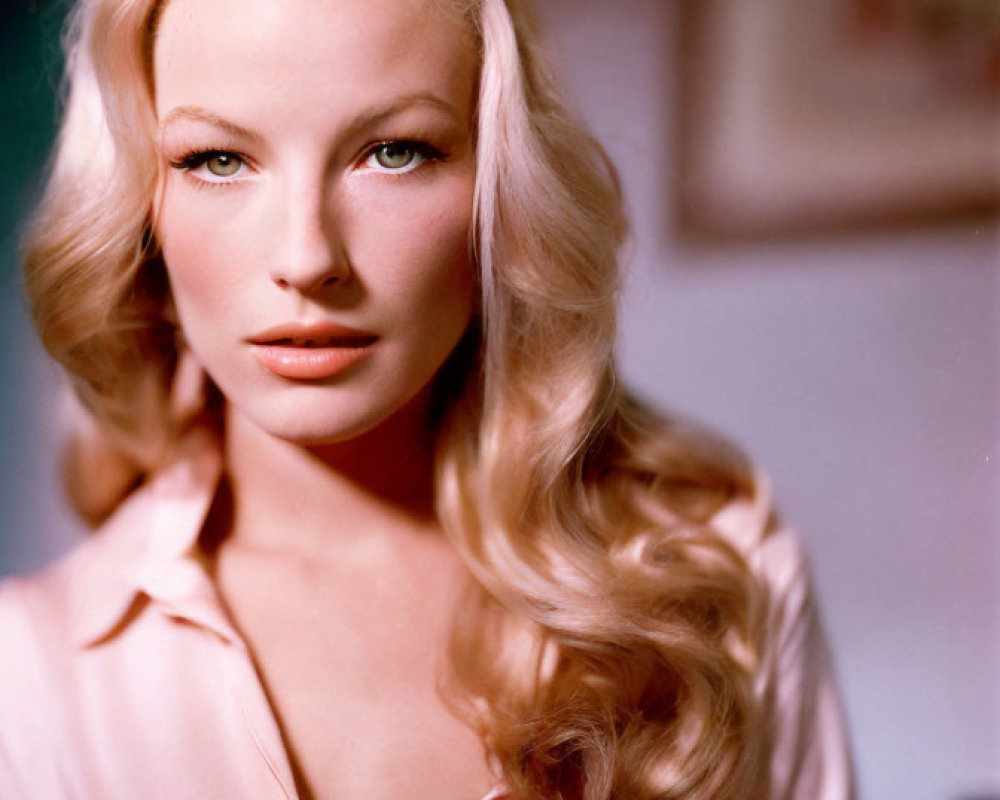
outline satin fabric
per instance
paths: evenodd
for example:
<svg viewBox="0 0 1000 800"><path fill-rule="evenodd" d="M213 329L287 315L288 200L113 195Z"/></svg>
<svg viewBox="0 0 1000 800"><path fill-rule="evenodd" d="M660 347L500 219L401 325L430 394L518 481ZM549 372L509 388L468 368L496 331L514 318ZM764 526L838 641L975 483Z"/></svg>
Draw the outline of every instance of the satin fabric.
<svg viewBox="0 0 1000 800"><path fill-rule="evenodd" d="M176 800L180 798L238 798L242 800L294 800L298 797L288 754L247 646L226 615L199 551L198 538L222 468L218 448L208 435L197 431L183 443L175 460L146 485L132 494L103 527L67 556L39 574L0 582L0 800ZM754 501L728 506L713 520L718 530L744 552L769 588L769 640L755 687L774 715L775 747L771 767L773 800L846 800L854 795L845 728L799 542L789 529L771 529L770 493L765 480ZM503 800L505 793L500 785L481 800Z"/></svg>

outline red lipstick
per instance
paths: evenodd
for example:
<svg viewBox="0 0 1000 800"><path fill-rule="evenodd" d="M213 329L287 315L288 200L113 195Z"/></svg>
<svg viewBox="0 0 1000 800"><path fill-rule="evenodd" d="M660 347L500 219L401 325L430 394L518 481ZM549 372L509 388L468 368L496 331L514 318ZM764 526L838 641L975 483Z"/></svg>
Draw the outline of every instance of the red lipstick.
<svg viewBox="0 0 1000 800"><path fill-rule="evenodd" d="M270 328L248 338L252 354L262 366L280 377L296 380L319 380L334 377L368 357L378 337L372 333L333 323L317 323L313 324L289 323Z"/></svg>

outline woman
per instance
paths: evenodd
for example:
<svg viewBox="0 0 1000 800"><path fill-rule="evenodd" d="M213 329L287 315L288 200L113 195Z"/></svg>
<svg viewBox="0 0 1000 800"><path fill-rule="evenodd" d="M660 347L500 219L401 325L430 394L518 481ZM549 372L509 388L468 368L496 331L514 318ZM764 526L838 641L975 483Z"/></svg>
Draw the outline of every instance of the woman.
<svg viewBox="0 0 1000 800"><path fill-rule="evenodd" d="M83 513L102 527L80 549L44 573L0 588L0 791L4 797L669 798L843 798L851 792L840 718L796 540L773 522L766 485L740 456L706 436L643 411L617 384L612 354L618 249L625 231L616 179L600 148L570 119L538 54L524 8L513 0L81 0L70 36L69 99L49 186L26 241L28 286L42 339L68 372L85 411L67 461L67 487Z"/></svg>

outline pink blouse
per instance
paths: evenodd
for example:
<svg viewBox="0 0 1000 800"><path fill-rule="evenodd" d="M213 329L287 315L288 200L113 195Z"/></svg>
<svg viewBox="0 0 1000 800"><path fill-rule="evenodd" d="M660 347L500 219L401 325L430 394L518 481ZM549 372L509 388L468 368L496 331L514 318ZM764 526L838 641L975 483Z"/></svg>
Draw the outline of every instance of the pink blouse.
<svg viewBox="0 0 1000 800"><path fill-rule="evenodd" d="M297 797L290 761L274 715L244 641L228 619L198 552L197 540L220 473L220 455L204 436L194 435L175 462L125 501L112 518L73 552L39 575L0 582L0 800L173 800L195 798L254 800L289 800ZM772 800L845 800L853 796L850 762L841 712L798 541L788 529L761 538L770 504L765 491L753 504L733 505L717 516L718 529L747 551L772 590L771 644L757 681L761 697L775 697L777 744L773 764ZM500 786L482 800L500 800L505 794Z"/></svg>

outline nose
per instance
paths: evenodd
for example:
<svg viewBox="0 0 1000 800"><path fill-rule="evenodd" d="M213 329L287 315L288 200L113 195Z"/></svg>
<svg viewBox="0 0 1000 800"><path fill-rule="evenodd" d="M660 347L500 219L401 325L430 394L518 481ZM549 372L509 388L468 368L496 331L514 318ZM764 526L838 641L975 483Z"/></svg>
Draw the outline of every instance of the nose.
<svg viewBox="0 0 1000 800"><path fill-rule="evenodd" d="M322 186L314 186L307 189L303 187L291 193L278 216L283 218L284 235L280 236L271 276L274 283L282 290L295 290L304 294L312 294L325 288L343 283L350 277L351 271L342 241L335 229L335 223L329 211Z"/></svg>

